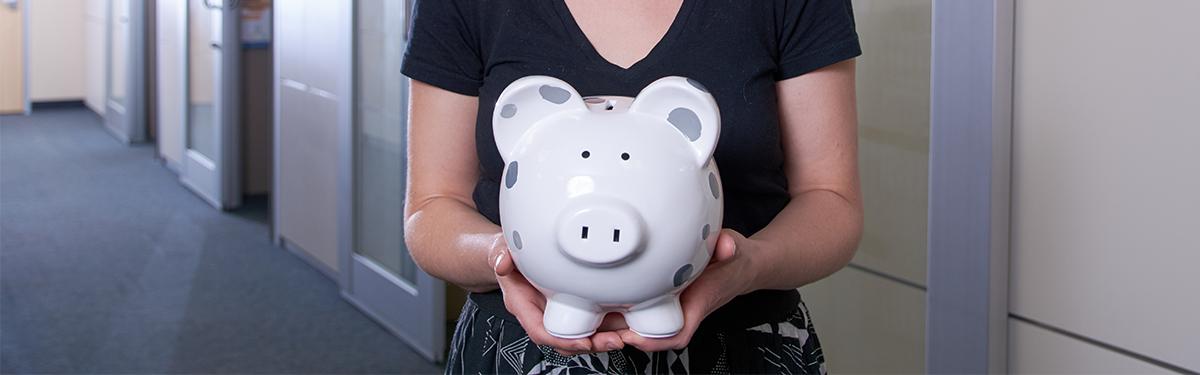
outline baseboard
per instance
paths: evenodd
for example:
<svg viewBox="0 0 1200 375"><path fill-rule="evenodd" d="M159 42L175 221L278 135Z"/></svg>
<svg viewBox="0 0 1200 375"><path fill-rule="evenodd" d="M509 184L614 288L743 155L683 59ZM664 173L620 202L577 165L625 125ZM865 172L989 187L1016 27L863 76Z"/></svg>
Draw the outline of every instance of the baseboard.
<svg viewBox="0 0 1200 375"><path fill-rule="evenodd" d="M293 244L281 235L280 240L282 247L308 264L317 270L332 281L333 283L341 288L339 280L338 272L334 270L298 246Z"/></svg>
<svg viewBox="0 0 1200 375"><path fill-rule="evenodd" d="M31 105L32 110L55 109L78 108L85 107L85 104L83 100L57 100L53 101L46 101L32 102Z"/></svg>
<svg viewBox="0 0 1200 375"><path fill-rule="evenodd" d="M178 175L182 173L182 164L177 161L166 158L160 155L160 159L162 160L165 167L169 170Z"/></svg>

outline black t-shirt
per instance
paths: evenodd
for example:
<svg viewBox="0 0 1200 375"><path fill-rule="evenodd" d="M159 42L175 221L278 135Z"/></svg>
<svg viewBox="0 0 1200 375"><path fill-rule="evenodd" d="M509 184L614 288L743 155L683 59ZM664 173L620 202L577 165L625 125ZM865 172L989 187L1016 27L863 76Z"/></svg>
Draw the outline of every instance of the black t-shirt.
<svg viewBox="0 0 1200 375"><path fill-rule="evenodd" d="M724 226L749 236L766 226L789 202L777 106L776 83L861 54L849 0L685 0L668 32L646 57L626 70L609 62L595 51L562 0L418 0L411 40L401 70L406 76L456 93L480 97L475 136L481 174L473 195L480 214L499 224L498 196L503 162L494 142L491 120L496 99L512 81L530 75L549 75L570 83L582 96L603 95L634 96L652 81L665 76L685 76L705 84L718 103L722 128L714 156L721 173L725 196ZM739 297L709 316L704 325L747 327L785 318L800 301L796 290L768 291L763 290ZM470 298L490 313L510 318L499 292L472 294Z"/></svg>

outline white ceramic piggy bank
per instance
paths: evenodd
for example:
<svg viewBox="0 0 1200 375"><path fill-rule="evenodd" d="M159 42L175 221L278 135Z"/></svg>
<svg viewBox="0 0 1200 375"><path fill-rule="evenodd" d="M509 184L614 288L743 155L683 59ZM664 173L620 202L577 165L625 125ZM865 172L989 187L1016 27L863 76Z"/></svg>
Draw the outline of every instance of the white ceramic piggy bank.
<svg viewBox="0 0 1200 375"><path fill-rule="evenodd" d="M494 137L506 165L500 189L500 216L511 253L520 272L548 298L544 318L545 329L556 337L575 338L593 335L606 312L621 312L631 330L645 337L670 337L679 332L684 324L678 294L704 269L715 247L723 211L721 182L712 155L720 133L719 112L713 97L697 82L683 77L663 77L642 90L637 97L581 97L568 83L547 76L531 76L515 81L500 95L493 114Z"/></svg>

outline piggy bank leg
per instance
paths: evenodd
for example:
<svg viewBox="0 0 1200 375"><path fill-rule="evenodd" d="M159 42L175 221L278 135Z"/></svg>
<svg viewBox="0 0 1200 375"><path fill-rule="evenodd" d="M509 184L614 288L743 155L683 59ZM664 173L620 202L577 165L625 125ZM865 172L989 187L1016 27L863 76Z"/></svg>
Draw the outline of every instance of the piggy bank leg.
<svg viewBox="0 0 1200 375"><path fill-rule="evenodd" d="M641 336L651 338L664 338L676 335L682 328L684 323L682 311L678 295L673 295L636 305L623 315L630 329Z"/></svg>
<svg viewBox="0 0 1200 375"><path fill-rule="evenodd" d="M568 339L587 337L595 333L604 315L600 308L595 303L570 295L559 293L550 297L547 302L543 321L546 331L556 337Z"/></svg>

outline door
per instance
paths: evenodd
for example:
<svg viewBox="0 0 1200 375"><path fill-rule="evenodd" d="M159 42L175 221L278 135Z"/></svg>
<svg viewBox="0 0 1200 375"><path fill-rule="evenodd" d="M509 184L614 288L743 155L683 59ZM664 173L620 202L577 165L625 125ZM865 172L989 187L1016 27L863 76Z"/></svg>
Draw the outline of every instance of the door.
<svg viewBox="0 0 1200 375"><path fill-rule="evenodd" d="M0 0L0 114L22 113L26 110L24 58L24 22L21 8L22 4L17 0Z"/></svg>
<svg viewBox="0 0 1200 375"><path fill-rule="evenodd" d="M107 78L104 121L108 129L120 140L127 143L144 141L146 137L144 105L144 58L143 49L144 3L140 0L110 0L108 4L107 31L108 61L106 74Z"/></svg>
<svg viewBox="0 0 1200 375"><path fill-rule="evenodd" d="M442 359L445 342L445 292L443 283L420 270L409 255L403 236L403 219L406 167L407 102L408 81L399 71L407 40L407 24L411 2L388 0L359 0L354 2L354 96L352 138L352 250L344 252L350 264L348 282L343 286L347 296L428 358L437 361Z"/></svg>
<svg viewBox="0 0 1200 375"><path fill-rule="evenodd" d="M222 3L236 4L228 0L188 0L187 94L185 133L185 149L181 182L215 207L222 209L237 207L241 202L238 156L239 146L237 108L239 97L237 88L239 48L237 10Z"/></svg>
<svg viewBox="0 0 1200 375"><path fill-rule="evenodd" d="M177 173L181 172L184 155L186 111L187 47L187 3L176 1L158 1L156 5L156 60L155 79L157 102L156 118L154 122L157 129L156 139L159 153L170 169Z"/></svg>

